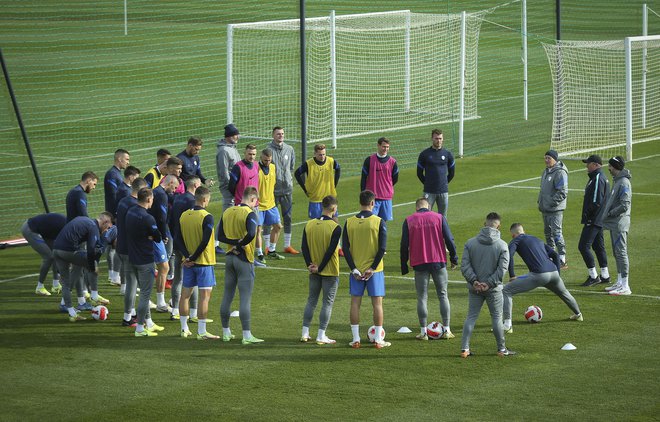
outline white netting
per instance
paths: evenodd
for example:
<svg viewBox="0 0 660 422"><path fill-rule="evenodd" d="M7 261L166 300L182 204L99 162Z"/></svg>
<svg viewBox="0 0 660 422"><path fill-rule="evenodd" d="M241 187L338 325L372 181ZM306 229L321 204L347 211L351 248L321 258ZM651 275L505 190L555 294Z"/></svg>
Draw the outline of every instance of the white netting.
<svg viewBox="0 0 660 422"><path fill-rule="evenodd" d="M389 130L453 121L457 119L460 88L461 14L442 15L413 13L403 11L359 15L339 16L335 18L336 137L341 138ZM273 125L283 125L291 135L300 133L299 86L300 88L298 20L232 25L232 34L231 119L239 125L243 136L268 139ZM308 142L328 141L333 134L331 35L331 21L329 17L306 20L307 64ZM477 118L477 47L482 14L468 14L466 20L466 62L465 119Z"/></svg>
<svg viewBox="0 0 660 422"><path fill-rule="evenodd" d="M610 41L563 41L557 44L543 44L550 64L554 88L554 119L551 146L565 156L583 157L594 152L605 156L626 155L626 64L623 40ZM632 42L631 59L632 78L633 144L660 138L660 41ZM646 51L646 60L642 59Z"/></svg>

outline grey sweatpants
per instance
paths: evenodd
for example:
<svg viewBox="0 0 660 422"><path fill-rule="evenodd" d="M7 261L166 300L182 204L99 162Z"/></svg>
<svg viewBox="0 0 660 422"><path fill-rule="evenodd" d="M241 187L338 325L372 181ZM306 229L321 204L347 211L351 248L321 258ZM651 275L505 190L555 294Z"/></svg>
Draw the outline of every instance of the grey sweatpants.
<svg viewBox="0 0 660 422"><path fill-rule="evenodd" d="M174 270L171 288L171 297L172 307L179 308L179 303L181 295L182 285L182 266L183 256L179 252L175 250L173 255L174 263ZM190 308L197 309L198 305L198 288L194 286L189 303Z"/></svg>
<svg viewBox="0 0 660 422"><path fill-rule="evenodd" d="M21 233L30 246L41 256L42 260L40 268L38 281L43 284L50 268L52 267L53 271L53 278L54 280L58 279L58 274L56 266L54 265L54 261L52 249L52 242L48 242L39 234L31 231L26 220L21 229Z"/></svg>
<svg viewBox="0 0 660 422"><path fill-rule="evenodd" d="M130 314L135 307L135 298L137 290L137 279L135 274L132 270L128 255L119 254L122 269L121 276L122 281L125 285L124 302L124 313Z"/></svg>
<svg viewBox="0 0 660 422"><path fill-rule="evenodd" d="M121 263L119 255L114 248L110 245L106 246L107 256L108 270L120 272L121 270Z"/></svg>
<svg viewBox="0 0 660 422"><path fill-rule="evenodd" d="M66 251L55 249L53 253L56 265L61 276L62 294L65 306L68 308L72 307L71 294L71 289L75 286L79 297L83 297L83 270L88 265L87 256L85 252L78 251L74 252ZM97 274L94 272L90 272L89 277L96 285Z"/></svg>
<svg viewBox="0 0 660 422"><path fill-rule="evenodd" d="M542 213L544 229L544 231L546 242L551 248L556 249L558 254L564 256L566 255L566 247L562 231L563 211L556 211L558 212Z"/></svg>
<svg viewBox="0 0 660 422"><path fill-rule="evenodd" d="M143 264L139 265L131 264L131 270L134 276L136 277L138 285L140 289L139 297L139 301L137 309L137 323L144 325L147 319L151 318L149 303L152 289L153 289L155 276L154 263L150 263L148 264Z"/></svg>
<svg viewBox="0 0 660 422"><path fill-rule="evenodd" d="M429 203L429 210L432 210L434 204L437 204L437 212L445 216L447 212L448 208L448 193L437 194L429 193L424 192L423 196L426 198Z"/></svg>
<svg viewBox="0 0 660 422"><path fill-rule="evenodd" d="M491 316L493 333L496 339L498 351L506 349L502 318L503 297L502 288L498 286L495 290L490 290L484 293L478 294L468 289L468 313L463 327L462 338L462 350L469 349L471 335L480 312L484 301L487 303Z"/></svg>
<svg viewBox="0 0 660 422"><path fill-rule="evenodd" d="M627 251L627 231L621 231L614 229L610 231L612 247L616 262L617 269L617 273L622 275L624 277L628 277L629 267L629 263Z"/></svg>
<svg viewBox="0 0 660 422"><path fill-rule="evenodd" d="M338 286L339 276L322 276L318 274L309 274L309 293L307 302L303 316L303 327L309 327L311 323L321 290L323 291L322 305L319 316L319 329L326 330L329 323Z"/></svg>
<svg viewBox="0 0 660 422"><path fill-rule="evenodd" d="M229 328L230 309L237 287L238 287L240 299L239 312L243 331L250 330L251 310L251 300L255 274L253 263L244 261L237 256L232 254L228 254L225 259L225 276L224 291L220 309L222 328Z"/></svg>
<svg viewBox="0 0 660 422"><path fill-rule="evenodd" d="M417 310L420 327L426 327L428 315L427 305L428 297L428 287L431 277L435 286L437 296L439 300L439 308L443 326L448 327L450 324L450 305L447 293L448 277L446 268L445 267L432 271L419 271L415 270L415 284L417 295Z"/></svg>
<svg viewBox="0 0 660 422"><path fill-rule="evenodd" d="M544 287L554 293L564 301L568 307L572 310L575 315L580 313L578 305L574 298L566 288L558 272L553 270L553 272L537 273L530 273L518 277L513 281L504 286L503 291L503 319L511 319L512 309L512 299L513 295L533 290L538 287Z"/></svg>

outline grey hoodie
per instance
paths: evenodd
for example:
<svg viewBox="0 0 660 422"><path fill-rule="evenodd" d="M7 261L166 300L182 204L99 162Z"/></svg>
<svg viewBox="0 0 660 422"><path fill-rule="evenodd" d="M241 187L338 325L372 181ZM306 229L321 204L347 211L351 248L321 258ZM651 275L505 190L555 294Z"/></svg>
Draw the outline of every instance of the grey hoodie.
<svg viewBox="0 0 660 422"><path fill-rule="evenodd" d="M508 267L509 257L508 246L506 242L501 239L499 230L489 227L483 227L477 236L470 239L465 243L461 265L461 271L468 283L468 288L473 291L473 283L476 281L484 282L488 284L492 290L502 290L502 280Z"/></svg>
<svg viewBox="0 0 660 422"><path fill-rule="evenodd" d="M539 194L537 202L539 210L543 213L561 211L566 209L566 205L568 190L568 173L567 168L562 161L557 161L553 167L545 169L542 174Z"/></svg>
<svg viewBox="0 0 660 422"><path fill-rule="evenodd" d="M273 154L272 159L276 169L276 183L274 191L276 196L292 194L293 188L293 173L295 170L295 152L292 146L282 142L281 146L273 141L267 146L272 150Z"/></svg>
<svg viewBox="0 0 660 422"><path fill-rule="evenodd" d="M229 179L229 175L232 168L237 162L241 160L241 157L236 147L236 144L227 143L225 139L223 138L217 142L216 166L219 188L222 191L228 191Z"/></svg>
<svg viewBox="0 0 660 422"><path fill-rule="evenodd" d="M630 226L631 204L632 195L631 182L631 174L629 170L624 168L620 172L613 180L613 186L604 212L603 227L607 229L614 229L623 232L627 232Z"/></svg>

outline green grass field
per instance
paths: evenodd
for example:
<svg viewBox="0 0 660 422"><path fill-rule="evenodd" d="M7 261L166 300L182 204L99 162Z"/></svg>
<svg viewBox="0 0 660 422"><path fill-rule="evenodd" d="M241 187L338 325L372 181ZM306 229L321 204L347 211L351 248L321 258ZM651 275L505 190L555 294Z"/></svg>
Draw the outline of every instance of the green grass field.
<svg viewBox="0 0 660 422"><path fill-rule="evenodd" d="M570 194L564 224L570 268L561 274L586 316L583 324L566 320L571 313L557 297L542 289L514 298L514 330L506 344L520 355L510 359L497 358L487 310L483 310L472 338L473 359L459 359L460 335L467 308L466 285L459 271L449 272L453 341L416 342L417 320L413 278L400 276L398 253L402 221L422 191L413 167L418 152L429 145L430 127L383 133L393 140L391 152L403 164L395 199L395 220L387 226L385 324L391 349L350 349L348 277L343 273L328 333L339 344L326 347L298 343L308 281L302 256L291 257L256 271L252 321L253 333L267 341L261 345L185 340L178 336L179 324L158 313L153 318L167 329L158 338L138 339L121 326L122 298L108 282L103 263L100 293L111 300L109 321L72 324L57 309L58 298L34 295L39 258L29 247L0 250L0 382L6 386L0 420L55 420L103 418L109 420L175 420L184 417L230 420L651 420L659 419L660 288L656 280L660 267L656 254L660 183L655 166L660 150L658 141L635 146L635 159L631 164L633 193L632 224L629 240L632 297L610 297L594 288L581 288L587 274L577 249L582 192L588 177L581 161L568 161ZM87 168L103 176L117 147L129 149L133 164L147 171L159 146L178 154L192 133L205 139L202 157L205 175L215 177L214 145L225 123L225 24L297 17L298 1L181 1L129 2L129 36L123 36L122 2L74 0L62 2L0 0L0 39L52 210L62 213L64 196ZM522 120L519 14L519 2L498 9L481 28L479 65L479 119L466 123L466 157L459 160L451 190L448 217L460 253L465 241L476 234L489 210L503 214L505 230L515 220L524 224L527 232L542 237L541 215L536 208L539 180L552 126L552 90L547 62L539 42L554 38L554 0L528 2L530 45L530 120ZM4 146L0 156L0 240L17 234L23 218L43 212L4 84L1 89L0 138ZM562 39L594 40L641 34L641 2L564 0ZM500 4L500 0L466 1L406 0L393 5L385 1L309 0L307 16L371 12L406 8L418 12L451 13L482 10ZM340 221L357 210L360 162L375 149L375 136L346 140L330 153L342 164L343 176L339 185ZM221 258L215 270L218 283L211 305L209 331L218 334L224 263ZM294 245L299 245L308 202L298 188L294 194ZM521 314L531 303L543 308L544 318L541 324L527 324ZM444 125L448 148L456 150L457 125ZM89 198L94 213L102 208L103 194L101 186ZM363 339L372 320L367 300L362 312ZM436 298L429 298L429 320L440 319ZM650 15L650 34L660 31L660 17ZM220 218L219 194L216 190L210 210ZM575 352L559 350L568 341L577 346ZM396 334L402 325L413 329L413 334ZM232 330L240 336L240 323L232 318ZM610 273L617 273L610 251ZM318 328L318 308L311 332Z"/></svg>

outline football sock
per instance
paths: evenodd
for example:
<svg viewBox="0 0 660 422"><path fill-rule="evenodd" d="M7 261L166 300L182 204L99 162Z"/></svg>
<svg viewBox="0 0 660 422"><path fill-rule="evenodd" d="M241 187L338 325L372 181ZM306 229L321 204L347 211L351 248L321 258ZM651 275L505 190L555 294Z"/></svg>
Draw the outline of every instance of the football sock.
<svg viewBox="0 0 660 422"><path fill-rule="evenodd" d="M188 322L188 316L183 316L183 314L180 318L181 327L182 331L189 331Z"/></svg>
<svg viewBox="0 0 660 422"><path fill-rule="evenodd" d="M137 324L136 327L136 332L140 333L144 331L144 324Z"/></svg>
<svg viewBox="0 0 660 422"><path fill-rule="evenodd" d="M126 293L126 284L121 284L120 289L120 294L123 295Z"/></svg>
<svg viewBox="0 0 660 422"><path fill-rule="evenodd" d="M161 307L162 306L167 306L167 305L164 299L165 295L165 293L163 292L158 292L156 293L157 301L157 306Z"/></svg>
<svg viewBox="0 0 660 422"><path fill-rule="evenodd" d="M270 245L270 234L263 234L263 244L266 250L271 250L269 249Z"/></svg>
<svg viewBox="0 0 660 422"><path fill-rule="evenodd" d="M451 326L446 325L448 326L444 326L443 324L444 331L447 332L451 332L450 327Z"/></svg>
<svg viewBox="0 0 660 422"><path fill-rule="evenodd" d="M86 301L84 297L78 297L77 300L78 300L78 304L81 305L85 303Z"/></svg>
<svg viewBox="0 0 660 422"><path fill-rule="evenodd" d="M136 315L136 310L137 309L133 308L131 310L131 317L135 317Z"/></svg>
<svg viewBox="0 0 660 422"><path fill-rule="evenodd" d="M318 330L317 339L321 339L321 340L325 338L326 337L325 330L320 329Z"/></svg>
<svg viewBox="0 0 660 422"><path fill-rule="evenodd" d="M54 279L52 284L54 288L55 287L59 287L60 285L60 280L58 279Z"/></svg>
<svg viewBox="0 0 660 422"><path fill-rule="evenodd" d="M290 246L292 234L290 233L285 233L284 236L284 246L285 248Z"/></svg>
<svg viewBox="0 0 660 422"><path fill-rule="evenodd" d="M72 307L68 307L67 310L69 314L69 316L74 317L78 314L77 313L76 310Z"/></svg>
<svg viewBox="0 0 660 422"><path fill-rule="evenodd" d="M601 267L601 278L609 278L609 274L608 267Z"/></svg>
<svg viewBox="0 0 660 422"><path fill-rule="evenodd" d="M198 334L205 334L206 332L206 319L199 319L198 324Z"/></svg>
<svg viewBox="0 0 660 422"><path fill-rule="evenodd" d="M197 308L190 308L190 312L189 314L190 318L197 318L198 314L197 313Z"/></svg>
<svg viewBox="0 0 660 422"><path fill-rule="evenodd" d="M566 258L565 255L559 255L559 258L560 262L564 262L564 263L566 262Z"/></svg>
<svg viewBox="0 0 660 422"><path fill-rule="evenodd" d="M256 248L256 255L258 256L262 256L263 254L262 248Z"/></svg>
<svg viewBox="0 0 660 422"><path fill-rule="evenodd" d="M382 326L375 326L376 330L376 342L384 340L382 335L383 331Z"/></svg>
<svg viewBox="0 0 660 422"><path fill-rule="evenodd" d="M424 327L420 327L420 334L426 334L426 326L422 326Z"/></svg>
<svg viewBox="0 0 660 422"><path fill-rule="evenodd" d="M269 252L275 252L276 250L276 243L269 243L269 244L268 248Z"/></svg>
<svg viewBox="0 0 660 422"><path fill-rule="evenodd" d="M151 318L147 318L149 319L146 319L146 326L149 328L153 327L155 325L152 319Z"/></svg>
<svg viewBox="0 0 660 422"><path fill-rule="evenodd" d="M123 320L126 321L130 321L131 319L131 314L129 313L124 313L123 316Z"/></svg>
<svg viewBox="0 0 660 422"><path fill-rule="evenodd" d="M510 328L512 324L512 320L510 319L505 319L503 325L505 329L505 330Z"/></svg>
<svg viewBox="0 0 660 422"><path fill-rule="evenodd" d="M593 267L588 269L589 277L594 278L598 277L597 276L597 273L595 267Z"/></svg>
<svg viewBox="0 0 660 422"><path fill-rule="evenodd" d="M621 281L622 287L625 289L629 289L628 276L622 276Z"/></svg>
<svg viewBox="0 0 660 422"><path fill-rule="evenodd" d="M37 285L36 289L40 289L44 288L44 284L40 282L38 282Z"/></svg>
<svg viewBox="0 0 660 422"><path fill-rule="evenodd" d="M91 293L91 299L93 300L97 300L99 296L98 291L96 291L92 290Z"/></svg>
<svg viewBox="0 0 660 422"><path fill-rule="evenodd" d="M243 333L243 337L244 339L248 339L252 337L251 331L249 330L243 330L242 333Z"/></svg>
<svg viewBox="0 0 660 422"><path fill-rule="evenodd" d="M171 313L173 316L180 315L179 309L177 308L172 308L172 312Z"/></svg>
<svg viewBox="0 0 660 422"><path fill-rule="evenodd" d="M309 337L309 327L302 326L302 334L301 336L302 338Z"/></svg>
<svg viewBox="0 0 660 422"><path fill-rule="evenodd" d="M360 341L359 326L359 324L353 325L352 323L351 328L353 339L353 341Z"/></svg>
<svg viewBox="0 0 660 422"><path fill-rule="evenodd" d="M223 336L231 336L231 332L230 328L226 327L228 328L223 327Z"/></svg>

